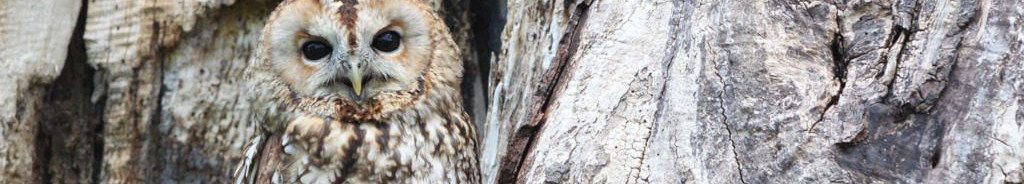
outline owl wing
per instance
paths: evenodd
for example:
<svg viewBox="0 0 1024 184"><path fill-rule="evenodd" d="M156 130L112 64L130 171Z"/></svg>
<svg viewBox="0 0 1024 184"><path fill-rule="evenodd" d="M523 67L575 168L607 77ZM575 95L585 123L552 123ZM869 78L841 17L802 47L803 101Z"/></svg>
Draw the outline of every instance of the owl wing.
<svg viewBox="0 0 1024 184"><path fill-rule="evenodd" d="M254 183L257 169L256 170L259 158L259 151L262 146L264 142L264 135L257 135L248 145L244 151L244 155L242 161L238 165L234 172L235 184L245 184Z"/></svg>
<svg viewBox="0 0 1024 184"><path fill-rule="evenodd" d="M281 183L279 178L275 178L275 172L281 164L281 156L282 150L281 141L282 133L275 133L273 134L266 134L260 135L253 139L245 150L243 159L239 164L234 172L235 184L276 183Z"/></svg>
<svg viewBox="0 0 1024 184"><path fill-rule="evenodd" d="M294 181L294 179L284 178L277 171L290 168L284 168L284 159L285 149L289 149L289 142L284 133L279 132L270 134L262 134L255 137L249 144L244 151L244 155L243 159L236 168L233 174L235 184L274 183L283 183L283 181ZM314 139L313 135L321 135L321 129L326 130L325 125L332 121L327 121L321 118L302 116L288 123L292 126L285 132L290 132L295 135L305 139L299 139L292 141L301 145L313 145L308 141L322 141L319 139ZM309 156L304 153L298 153L302 156ZM293 157L297 153L291 153ZM290 148L295 152L294 148Z"/></svg>

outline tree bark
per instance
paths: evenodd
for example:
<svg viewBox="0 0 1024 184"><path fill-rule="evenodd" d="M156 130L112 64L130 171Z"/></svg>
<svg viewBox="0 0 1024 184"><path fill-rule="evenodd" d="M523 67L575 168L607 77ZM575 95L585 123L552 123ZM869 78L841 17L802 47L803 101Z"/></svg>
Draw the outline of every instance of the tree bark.
<svg viewBox="0 0 1024 184"><path fill-rule="evenodd" d="M473 117L480 135L480 162L485 183L826 183L911 182L1024 183L1024 16L1024 3L1017 0L955 0L809 1L791 2L731 1L465 0L428 0L443 17L463 53L466 69L462 91L467 112ZM259 125L248 114L250 107L242 77L266 18L279 1L190 0L180 1L75 0L43 3L21 0L0 0L0 183L226 183Z"/></svg>
<svg viewBox="0 0 1024 184"><path fill-rule="evenodd" d="M6 0L0 2L0 55L0 183L27 183L45 178L45 168L36 166L47 161L39 157L40 151L36 146L41 139L37 134L41 132L39 121L50 114L39 110L44 106L45 87L55 80L61 72L63 65L62 59L68 57L68 49L81 5L79 1L69 0L47 3L40 3L30 0Z"/></svg>
<svg viewBox="0 0 1024 184"><path fill-rule="evenodd" d="M968 0L922 1L848 1L773 2L761 1L672 1L510 0L501 58L493 67L491 109L484 137L487 142L483 159L487 181L502 183L822 183L915 182L1018 183L1024 181L1024 107L1024 57L1022 52L1024 4L1013 0L972 1ZM499 167L486 167L497 162Z"/></svg>

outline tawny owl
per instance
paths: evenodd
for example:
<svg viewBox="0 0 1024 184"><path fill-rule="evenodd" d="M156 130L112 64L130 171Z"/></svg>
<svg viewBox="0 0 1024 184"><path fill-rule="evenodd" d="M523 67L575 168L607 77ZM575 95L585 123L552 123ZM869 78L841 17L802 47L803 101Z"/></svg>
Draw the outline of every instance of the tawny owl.
<svg viewBox="0 0 1024 184"><path fill-rule="evenodd" d="M418 0L285 0L279 4L268 20L254 58L246 73L253 87L251 94L256 118L262 121L262 135L251 142L235 174L237 183L479 183L479 175L474 127L463 110L459 89L463 65L446 26L428 5Z"/></svg>

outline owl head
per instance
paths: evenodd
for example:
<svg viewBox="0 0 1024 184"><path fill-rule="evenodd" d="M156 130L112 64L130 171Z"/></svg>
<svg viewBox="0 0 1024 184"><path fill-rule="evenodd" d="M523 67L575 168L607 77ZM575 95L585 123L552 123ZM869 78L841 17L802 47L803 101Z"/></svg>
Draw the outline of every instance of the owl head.
<svg viewBox="0 0 1024 184"><path fill-rule="evenodd" d="M320 106L336 106L332 113L374 115L402 108L419 99L434 88L456 86L461 74L461 64L446 27L433 13L429 6L419 0L285 0L273 12L264 29L258 51L257 65L263 67L274 76L276 82L282 83L293 98L315 101Z"/></svg>

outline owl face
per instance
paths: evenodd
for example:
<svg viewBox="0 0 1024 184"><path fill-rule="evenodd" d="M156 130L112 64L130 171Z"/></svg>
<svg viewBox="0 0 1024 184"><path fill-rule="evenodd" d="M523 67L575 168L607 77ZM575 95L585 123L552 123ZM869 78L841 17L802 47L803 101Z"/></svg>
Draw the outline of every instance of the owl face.
<svg viewBox="0 0 1024 184"><path fill-rule="evenodd" d="M423 73L429 65L433 48L431 32L428 26L434 24L420 2L395 0L285 0L277 9L271 17L264 32L261 45L261 49L272 69L296 94L306 97L323 98L335 98L355 104L364 104L378 100L380 96L392 96L419 89L422 82Z"/></svg>

